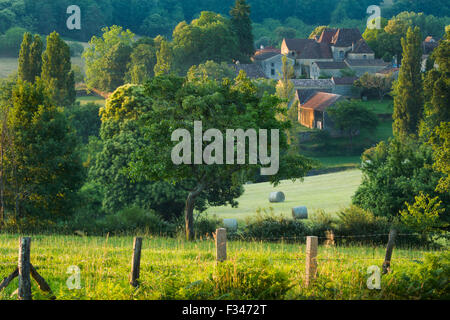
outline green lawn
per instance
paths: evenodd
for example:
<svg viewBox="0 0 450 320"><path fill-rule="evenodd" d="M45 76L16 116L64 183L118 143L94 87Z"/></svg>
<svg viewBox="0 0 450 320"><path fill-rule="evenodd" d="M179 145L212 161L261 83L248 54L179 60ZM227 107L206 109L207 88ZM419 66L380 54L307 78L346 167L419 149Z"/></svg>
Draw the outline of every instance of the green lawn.
<svg viewBox="0 0 450 320"><path fill-rule="evenodd" d="M258 208L266 208L273 207L275 214L281 214L290 217L292 207L301 206L307 206L309 213L313 213L315 209L323 209L329 213L334 213L343 207L348 206L351 202L351 197L355 192L361 181L361 171L354 169L335 173L306 177L303 182L299 181L294 182L290 181L283 181L280 185L275 188L268 183L262 183L245 185L245 192L242 197L238 199L239 204L239 208L231 208L230 206L214 207L207 210L208 215L215 215L220 218L232 218L243 220L247 217L253 216ZM286 197L286 201L282 203L270 203L268 199L269 194L274 191L283 191Z"/></svg>
<svg viewBox="0 0 450 320"><path fill-rule="evenodd" d="M77 100L82 105L84 105L90 103L95 103L100 105L103 106L105 105L105 99L101 98L103 97L95 96L88 96L84 97L78 97Z"/></svg>
<svg viewBox="0 0 450 320"><path fill-rule="evenodd" d="M0 59L0 79L2 78L6 78L10 75L17 71L18 65L18 58L2 57ZM71 58L72 64L77 65L84 69L84 63L81 57L73 57Z"/></svg>
<svg viewBox="0 0 450 320"><path fill-rule="evenodd" d="M5 78L17 71L18 66L18 62L17 58L6 58L2 57L1 59L0 57L0 79Z"/></svg>
<svg viewBox="0 0 450 320"><path fill-rule="evenodd" d="M359 104L371 110L377 114L392 114L393 112L393 100L389 99L390 98L386 98L382 101L376 100L363 101L359 101Z"/></svg>

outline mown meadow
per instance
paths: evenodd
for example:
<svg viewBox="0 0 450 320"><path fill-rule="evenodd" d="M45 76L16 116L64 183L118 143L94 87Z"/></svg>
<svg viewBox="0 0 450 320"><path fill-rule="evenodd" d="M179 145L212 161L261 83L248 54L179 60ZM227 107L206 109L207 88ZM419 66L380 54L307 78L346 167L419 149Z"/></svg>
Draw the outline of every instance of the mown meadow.
<svg viewBox="0 0 450 320"><path fill-rule="evenodd" d="M381 277L381 290L367 289L368 267L375 265L380 268L384 258L385 248L381 246L345 246L327 247L320 244L318 255L318 277L308 289L304 284L305 262L305 243L263 242L228 241L228 261L216 264L214 239L206 239L190 242L175 238L144 236L141 265L140 287L134 288L129 283L133 238L128 236L108 237L43 236L32 236L31 262L49 284L58 300L75 299L103 300L178 299L361 299L449 299L450 255L448 251L427 248L395 248L391 265L392 272ZM0 278L5 277L13 271L17 263L19 235L0 235ZM80 267L81 289L69 290L67 282L73 274L67 273L70 266ZM16 278L0 295L0 299L17 299L13 293L18 286ZM48 299L33 281L32 290L34 299Z"/></svg>

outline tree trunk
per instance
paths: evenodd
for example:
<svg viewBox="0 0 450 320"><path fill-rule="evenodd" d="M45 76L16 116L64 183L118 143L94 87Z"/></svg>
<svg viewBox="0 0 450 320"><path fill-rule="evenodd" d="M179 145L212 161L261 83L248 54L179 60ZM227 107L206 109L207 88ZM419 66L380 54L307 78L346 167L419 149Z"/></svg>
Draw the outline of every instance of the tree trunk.
<svg viewBox="0 0 450 320"><path fill-rule="evenodd" d="M189 242L190 241L194 239L193 218L193 212L195 204L195 197L193 196L193 192L190 192L188 196L186 201L185 212L185 220L186 238Z"/></svg>
<svg viewBox="0 0 450 320"><path fill-rule="evenodd" d="M195 190L191 191L188 196L186 201L185 212L185 220L186 238L189 242L190 241L194 240L194 220L193 213L195 205L195 201L196 199L204 189L205 185L202 183L198 185L198 186Z"/></svg>

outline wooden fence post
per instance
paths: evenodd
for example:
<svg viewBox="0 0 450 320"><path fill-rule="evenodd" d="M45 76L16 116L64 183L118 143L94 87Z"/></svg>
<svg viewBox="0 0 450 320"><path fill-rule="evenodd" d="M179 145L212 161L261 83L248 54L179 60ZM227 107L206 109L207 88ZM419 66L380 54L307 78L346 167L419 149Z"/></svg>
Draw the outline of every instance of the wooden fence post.
<svg viewBox="0 0 450 320"><path fill-rule="evenodd" d="M389 233L389 238L386 250L386 253L384 261L382 267L382 272L383 274L387 274L390 270L390 264L395 243L395 240L397 235L397 231L393 228L392 228Z"/></svg>
<svg viewBox="0 0 450 320"><path fill-rule="evenodd" d="M134 237L133 251L132 264L132 268L130 276L130 284L135 287L137 287L139 283L138 282L140 271L141 250L142 248L142 238L138 237Z"/></svg>
<svg viewBox="0 0 450 320"><path fill-rule="evenodd" d="M218 262L222 262L226 260L227 258L227 242L226 229L222 228L216 230L216 259Z"/></svg>
<svg viewBox="0 0 450 320"><path fill-rule="evenodd" d="M306 275L305 282L307 288L315 277L317 272L317 263L318 241L318 237L314 236L309 236L307 237L306 246Z"/></svg>
<svg viewBox="0 0 450 320"><path fill-rule="evenodd" d="M19 286L18 291L18 296L19 300L32 300L31 288L30 275L30 251L31 237L20 237L19 248L18 273Z"/></svg>

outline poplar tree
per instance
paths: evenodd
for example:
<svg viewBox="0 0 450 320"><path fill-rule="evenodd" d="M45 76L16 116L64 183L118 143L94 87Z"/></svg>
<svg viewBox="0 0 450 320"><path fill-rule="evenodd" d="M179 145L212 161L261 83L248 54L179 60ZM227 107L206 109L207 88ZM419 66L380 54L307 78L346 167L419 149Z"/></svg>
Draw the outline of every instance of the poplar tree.
<svg viewBox="0 0 450 320"><path fill-rule="evenodd" d="M28 32L24 34L19 55L18 64L18 76L20 80L32 82L35 79L31 79L31 69L30 62L29 57L30 59L30 53L32 42L32 37L31 33Z"/></svg>
<svg viewBox="0 0 450 320"><path fill-rule="evenodd" d="M61 39L58 33L54 32L47 37L47 47L42 56L42 72L41 77L54 103L61 106L69 106L75 102L75 83L74 74L71 70L70 50L68 45Z"/></svg>
<svg viewBox="0 0 450 320"><path fill-rule="evenodd" d="M173 64L173 54L169 44L166 40L162 40L160 45L160 49L156 54L157 58L157 62L154 68L154 72L155 76L158 76L170 74L172 70Z"/></svg>
<svg viewBox="0 0 450 320"><path fill-rule="evenodd" d="M417 134L419 123L422 117L424 101L423 94L423 87L421 71L421 55L422 57L421 35L420 30L417 26L415 29L409 28L407 33L406 38L402 38L401 42L403 50L403 57L398 80L394 87L394 112L393 117L394 121L393 126L394 135L402 137L412 134Z"/></svg>
<svg viewBox="0 0 450 320"><path fill-rule="evenodd" d="M33 40L31 33L25 33L23 39L19 55L19 59L18 74L20 80L29 82L34 83L36 78L41 75L42 59L42 48L43 46L42 41L39 35L35 35Z"/></svg>
<svg viewBox="0 0 450 320"><path fill-rule="evenodd" d="M247 4L246 0L236 0L235 5L230 12L232 27L237 37L238 41L239 48L242 55L248 58L253 55L255 51L254 44L254 40L252 30L252 22L250 18L250 5Z"/></svg>

